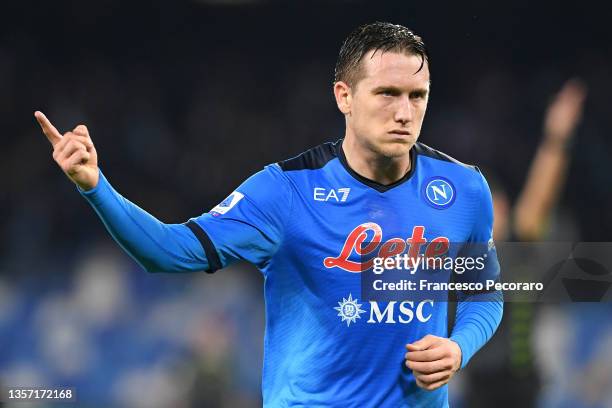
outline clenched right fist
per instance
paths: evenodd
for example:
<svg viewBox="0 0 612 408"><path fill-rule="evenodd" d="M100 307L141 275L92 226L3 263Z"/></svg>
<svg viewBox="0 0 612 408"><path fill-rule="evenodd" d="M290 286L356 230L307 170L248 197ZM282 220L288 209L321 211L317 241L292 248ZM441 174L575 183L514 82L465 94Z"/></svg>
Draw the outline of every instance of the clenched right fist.
<svg viewBox="0 0 612 408"><path fill-rule="evenodd" d="M87 128L83 125L78 125L71 132L67 132L62 136L41 111L36 111L34 115L41 127L43 132L46 136L53 147L53 158L68 177L72 181L85 191L93 189L97 185L99 177L97 154Z"/></svg>

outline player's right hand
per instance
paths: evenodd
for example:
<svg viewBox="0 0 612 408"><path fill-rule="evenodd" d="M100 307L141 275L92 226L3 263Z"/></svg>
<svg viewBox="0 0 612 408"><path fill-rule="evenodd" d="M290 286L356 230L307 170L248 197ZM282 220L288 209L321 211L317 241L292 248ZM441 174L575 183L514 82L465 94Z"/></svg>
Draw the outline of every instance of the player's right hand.
<svg viewBox="0 0 612 408"><path fill-rule="evenodd" d="M36 111L34 115L41 127L43 132L53 147L53 158L70 180L86 191L92 189L97 185L99 177L99 171L96 151L86 126L82 125L76 126L71 132L67 132L62 136L41 111Z"/></svg>

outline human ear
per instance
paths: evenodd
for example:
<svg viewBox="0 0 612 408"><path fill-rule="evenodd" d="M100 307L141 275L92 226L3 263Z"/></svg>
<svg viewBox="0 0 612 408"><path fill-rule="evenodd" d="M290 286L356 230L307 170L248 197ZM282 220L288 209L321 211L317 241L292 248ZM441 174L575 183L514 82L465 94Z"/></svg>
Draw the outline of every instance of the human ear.
<svg viewBox="0 0 612 408"><path fill-rule="evenodd" d="M351 104L352 102L351 89L349 85L342 81L339 81L334 84L334 94L338 108L343 114L347 115L351 113Z"/></svg>

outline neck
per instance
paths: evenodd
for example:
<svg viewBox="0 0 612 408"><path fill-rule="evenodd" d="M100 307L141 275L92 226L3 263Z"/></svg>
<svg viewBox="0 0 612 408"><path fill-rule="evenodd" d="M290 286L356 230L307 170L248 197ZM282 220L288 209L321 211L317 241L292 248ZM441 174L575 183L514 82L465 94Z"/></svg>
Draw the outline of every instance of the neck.
<svg viewBox="0 0 612 408"><path fill-rule="evenodd" d="M353 171L366 178L382 185L388 185L398 181L410 171L411 167L411 162L409 154L397 157L388 157L373 151L357 142L354 138L349 137L345 137L342 144L342 148L348 164Z"/></svg>

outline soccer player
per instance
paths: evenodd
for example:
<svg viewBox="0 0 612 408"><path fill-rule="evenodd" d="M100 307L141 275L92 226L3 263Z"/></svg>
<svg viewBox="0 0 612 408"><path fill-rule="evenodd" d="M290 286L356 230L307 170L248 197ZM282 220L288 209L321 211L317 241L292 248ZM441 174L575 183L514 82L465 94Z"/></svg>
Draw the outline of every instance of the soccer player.
<svg viewBox="0 0 612 408"><path fill-rule="evenodd" d="M54 149L53 158L101 218L112 237L145 269L151 272L214 271L243 259L256 265L265 277L266 330L262 389L264 406L448 407L447 382L493 334L501 319L502 303L497 293L460 293L454 328L447 332L447 303L433 300L377 302L360 300L360 273L372 267L372 258L423 250L430 241L490 243L487 271L497 276L499 268L492 243L492 204L488 186L479 171L417 141L428 104L430 85L429 58L422 39L404 26L375 22L355 29L342 45L336 67L333 90L338 107L347 121L344 138L319 145L293 158L269 165L248 179L214 209L183 224L164 224L119 194L99 170L96 150L85 125L79 125L62 136L40 111L34 114Z"/></svg>

